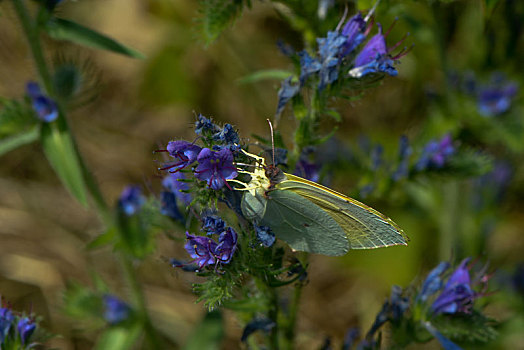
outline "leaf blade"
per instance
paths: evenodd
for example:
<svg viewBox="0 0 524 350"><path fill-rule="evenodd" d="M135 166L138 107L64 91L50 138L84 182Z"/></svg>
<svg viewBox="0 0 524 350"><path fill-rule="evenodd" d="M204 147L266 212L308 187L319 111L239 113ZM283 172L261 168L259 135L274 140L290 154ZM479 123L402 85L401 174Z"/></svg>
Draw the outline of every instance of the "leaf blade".
<svg viewBox="0 0 524 350"><path fill-rule="evenodd" d="M97 32L72 21L60 18L52 18L46 25L46 31L50 37L56 40L63 40L72 42L81 45L97 49L105 50L124 55L129 57L141 59L146 58L143 54L122 44L119 42L103 34Z"/></svg>

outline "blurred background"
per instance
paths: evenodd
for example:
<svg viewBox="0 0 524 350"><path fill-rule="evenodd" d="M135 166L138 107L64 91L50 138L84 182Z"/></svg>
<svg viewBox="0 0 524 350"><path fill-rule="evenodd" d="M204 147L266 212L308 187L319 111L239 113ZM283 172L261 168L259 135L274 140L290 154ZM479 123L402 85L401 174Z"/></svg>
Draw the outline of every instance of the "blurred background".
<svg viewBox="0 0 524 350"><path fill-rule="evenodd" d="M406 286L419 280L441 260L459 261L468 255L490 264L497 292L487 299L487 315L502 321L500 338L489 348L524 349L524 306L523 269L516 268L524 262L524 216L521 210L524 200L522 92L518 92L504 116L480 117L476 99L460 87L466 76L473 76L478 84L488 84L495 71L522 86L524 54L524 3L520 1L382 1L375 13L386 29L396 16L399 20L387 41L391 46L408 31L415 48L400 61L398 78L385 78L377 88L357 91L361 99L334 102L343 118L335 137L351 153L362 138L384 145L384 158L395 159L399 136L406 135L419 149L430 139L451 131L458 145L486 154L508 166L509 175L501 184L492 178L432 176L399 183L386 192L378 190L363 198L359 190L366 182L362 174L350 169L332 169L330 187L360 199L394 219L411 239L409 246L365 251L352 251L340 259L313 255L299 315L298 348L317 349L328 335L338 345L349 327L369 328L392 285ZM298 50L303 47L301 34L285 19L286 7L279 3L256 1L215 42L206 46L198 32L198 2L191 1L147 0L86 0L62 2L57 15L94 28L145 54L143 61L62 42L46 41L49 63L69 61L83 68L86 90L82 99L71 103L68 116L82 153L110 203L114 204L126 184L139 184L158 196L160 178L158 159L152 152L174 139L194 139L192 124L197 113L235 125L244 139L269 135L266 119L274 115L281 81L271 80L247 84L240 79L262 69L293 69L291 62L275 45L281 39ZM38 144L30 144L2 156L0 174L0 294L18 310L32 310L44 317L43 326L59 336L49 342L50 347L65 349L91 349L100 329L76 323L62 313L62 294L67 284L74 280L89 285L95 270L114 290L126 295L125 287L110 249L88 250L85 246L104 230L95 213L80 206L60 184ZM164 259L184 255L183 246L158 235L156 252L141 265L138 278L144 285L154 324L181 347L206 311L191 292L191 284L199 278L172 268ZM26 82L37 77L27 47L9 0L0 3L0 97L22 99ZM229 311L225 311L226 336L223 349L238 349L242 326ZM344 11L341 3L330 9L331 22L318 20L319 37L334 27ZM285 142L295 120L287 112L281 122ZM369 9L373 3L359 0L357 9ZM336 153L341 147L326 147L326 152ZM433 343L426 348L439 348Z"/></svg>

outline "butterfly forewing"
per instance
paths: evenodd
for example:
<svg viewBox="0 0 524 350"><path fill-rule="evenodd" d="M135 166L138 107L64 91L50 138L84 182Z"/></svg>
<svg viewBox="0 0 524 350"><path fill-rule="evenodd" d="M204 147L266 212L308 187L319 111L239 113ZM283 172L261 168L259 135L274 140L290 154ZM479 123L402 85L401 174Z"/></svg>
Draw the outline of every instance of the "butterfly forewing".
<svg viewBox="0 0 524 350"><path fill-rule="evenodd" d="M377 211L355 200L317 184L293 175L286 174L287 179L276 185L277 189L294 193L307 199L327 213L346 233L351 249L370 249L398 245L406 245L406 238L402 230L393 221Z"/></svg>

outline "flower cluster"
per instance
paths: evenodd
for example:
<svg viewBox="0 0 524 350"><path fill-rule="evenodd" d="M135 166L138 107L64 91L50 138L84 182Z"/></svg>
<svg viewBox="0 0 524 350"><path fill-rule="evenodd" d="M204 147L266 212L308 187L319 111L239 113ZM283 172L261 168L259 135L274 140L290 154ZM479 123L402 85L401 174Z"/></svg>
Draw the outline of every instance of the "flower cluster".
<svg viewBox="0 0 524 350"><path fill-rule="evenodd" d="M230 262L237 247L238 234L230 227L227 227L222 219L215 216L208 216L203 219L203 229L207 232L207 236L200 236L192 235L186 232L186 237L187 241L184 247L193 260L187 264L196 264L200 270L207 266L216 266L219 264L226 264ZM219 236L218 243L209 237L215 234Z"/></svg>
<svg viewBox="0 0 524 350"><path fill-rule="evenodd" d="M423 284L421 291L417 297L421 302L425 302L432 296L436 296L430 307L431 313L435 315L442 314L470 313L472 309L474 300L483 295L488 279L483 270L473 278L470 276L468 264L471 259L466 257L459 265L449 276L444 284L442 276L449 268L448 262L443 262L430 272Z"/></svg>
<svg viewBox="0 0 524 350"><path fill-rule="evenodd" d="M207 147L201 147L193 143L185 141L172 141L168 143L166 150L160 150L157 152L167 152L169 156L175 159L159 170L167 170L172 174L193 165L195 162L199 164L193 169L194 176L201 181L206 181L208 186L214 190L220 190L225 186L231 189L227 181L236 178L238 174L237 170L233 163L234 158L234 154L239 148L239 138L237 133L230 124L225 124L223 128L220 128L209 119L199 115L195 128L195 132L203 138L207 138L203 142L214 141L215 145L211 148ZM169 180L165 180L164 187L172 186L171 192L176 193L181 190L188 190L180 185L175 186L173 181L178 181L179 177L174 180L170 178ZM187 203L188 197L182 200Z"/></svg>
<svg viewBox="0 0 524 350"><path fill-rule="evenodd" d="M462 74L454 73L449 73L449 79L451 84L456 86L463 93L476 99L477 109L480 114L485 117L492 117L501 115L507 112L511 109L513 101L519 90L518 82L508 80L505 75L499 72L494 72L487 83L478 82L473 72L467 72Z"/></svg>
<svg viewBox="0 0 524 350"><path fill-rule="evenodd" d="M6 307L0 307L0 348L4 349L27 349L32 348L32 338L37 328L37 325L33 319L19 314Z"/></svg>
<svg viewBox="0 0 524 350"><path fill-rule="evenodd" d="M392 287L391 296L384 303L375 320L363 339L357 343L358 330L351 328L345 338L345 349L352 349L355 345L357 349L375 348L380 347L380 338L379 331L386 322L391 322L392 339L401 339L402 343L396 344L398 348L403 348L413 341L427 341L427 336L418 333L423 332L431 334L447 350L454 350L461 349L450 339L454 337L456 333L447 334L446 320L439 321L439 317L458 317L465 322L465 327L474 323L466 321L468 317L475 318L475 324L471 327L477 327L476 332L490 332L489 320L480 314L473 314L473 306L474 300L484 295L488 279L484 268L472 277L468 265L471 259L467 258L462 261L457 268L447 274L451 265L447 262L441 263L429 273L415 294L396 286ZM395 337L397 331L401 336Z"/></svg>
<svg viewBox="0 0 524 350"><path fill-rule="evenodd" d="M28 82L26 86L26 93L31 101L32 107L39 119L43 121L48 123L54 121L59 116L58 108L55 102L41 91L40 86L35 82Z"/></svg>
<svg viewBox="0 0 524 350"><path fill-rule="evenodd" d="M377 22L378 33L369 39L362 49L356 53L357 49L367 38L373 27L372 15L375 9L372 9L364 19L360 12L349 19L341 30L329 31L325 38L317 38L318 51L312 57L305 49L297 54L300 60L300 75L298 81L294 83L292 77L285 79L282 83L278 96L277 116L281 113L288 101L298 94L301 88L305 86L308 80L313 79L318 82L317 89L321 91L338 80L341 71L346 72L348 77L360 79L370 74L377 73L383 73L393 76L398 74L394 64L410 50L405 49L393 56L389 53L398 47L406 39L407 35L392 47L387 48L386 39L391 29L386 34L382 34L382 26Z"/></svg>
<svg viewBox="0 0 524 350"><path fill-rule="evenodd" d="M455 148L453 145L453 141L450 134L447 134L439 140L432 140L426 144L419 159L414 167L418 171L423 171L429 168L433 168L437 169L441 168L445 165L447 160L455 153Z"/></svg>

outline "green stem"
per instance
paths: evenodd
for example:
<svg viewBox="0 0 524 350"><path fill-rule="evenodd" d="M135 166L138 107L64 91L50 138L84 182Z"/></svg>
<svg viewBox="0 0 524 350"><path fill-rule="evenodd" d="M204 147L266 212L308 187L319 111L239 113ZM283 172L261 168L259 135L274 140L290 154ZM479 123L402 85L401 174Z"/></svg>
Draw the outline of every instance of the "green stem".
<svg viewBox="0 0 524 350"><path fill-rule="evenodd" d="M40 42L38 25L32 20L22 0L13 0L14 7L28 41L31 52L39 74L46 91L53 96L53 87L51 81L51 76L47 67ZM121 253L120 258L122 265L125 278L130 288L134 304L142 320L148 343L150 349L160 349L162 348L158 337L149 317L141 286L136 279L136 274L131 259L127 256ZM63 111L59 115L60 120L73 141L74 151L81 165L84 178L88 189L95 203L99 215L108 228L112 226L114 221L109 209L99 188L96 181L87 167L79 151L76 143L67 122L67 119Z"/></svg>
<svg viewBox="0 0 524 350"><path fill-rule="evenodd" d="M22 0L13 0L14 7L21 24L31 50L34 61L39 74L46 91L51 94L53 93L53 87L51 83L51 78L48 70L40 43L39 32L38 25L32 21L28 11Z"/></svg>
<svg viewBox="0 0 524 350"><path fill-rule="evenodd" d="M131 258L121 252L120 258L125 278L130 288L131 296L134 305L139 316L142 321L149 349L162 349L161 342L151 321L148 313L146 304L142 289L136 277L136 273Z"/></svg>
<svg viewBox="0 0 524 350"><path fill-rule="evenodd" d="M461 256L457 250L457 241L458 233L460 233L460 215L461 211L460 204L460 189L458 181L450 181L443 185L443 198L442 202L443 208L442 207L443 212L441 216L440 229L439 256L440 260L445 261L443 260L449 261L452 255Z"/></svg>
<svg viewBox="0 0 524 350"><path fill-rule="evenodd" d="M294 349L295 331L296 327L296 323L301 296L302 293L303 283L299 282L295 284L293 294L293 298L290 306L288 318L284 332L284 344L283 349Z"/></svg>

